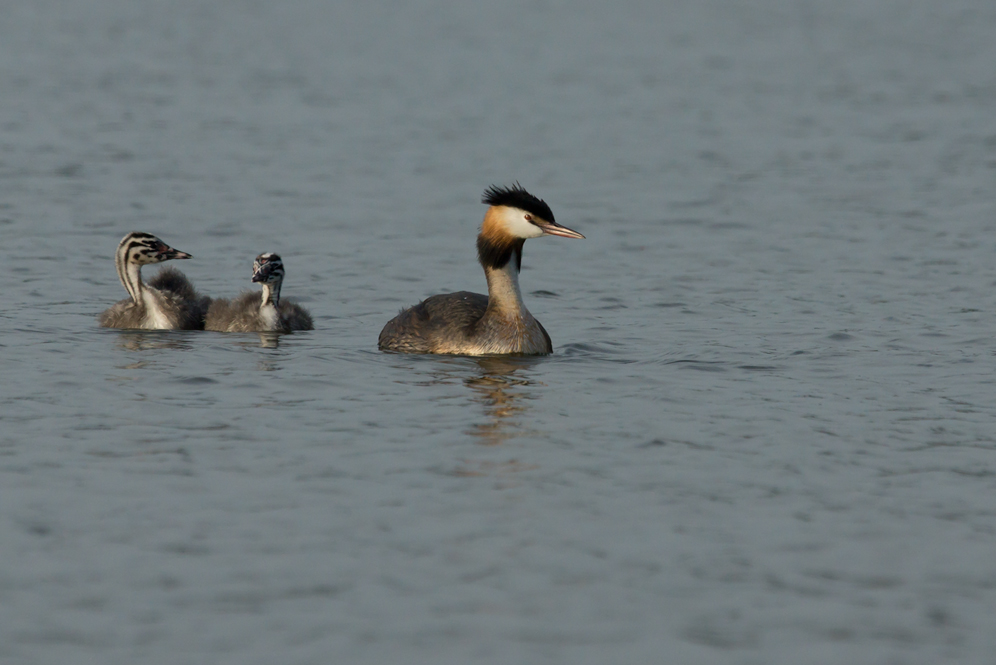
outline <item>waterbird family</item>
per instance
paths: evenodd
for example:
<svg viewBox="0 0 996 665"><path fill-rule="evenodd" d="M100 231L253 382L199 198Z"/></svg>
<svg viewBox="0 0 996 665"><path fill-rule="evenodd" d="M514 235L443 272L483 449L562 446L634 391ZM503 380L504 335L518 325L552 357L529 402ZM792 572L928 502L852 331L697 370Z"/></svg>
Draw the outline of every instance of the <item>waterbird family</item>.
<svg viewBox="0 0 996 665"><path fill-rule="evenodd" d="M548 235L569 238L585 238L582 234L557 223L548 204L516 184L510 187L490 186L484 193L482 202L488 205L477 241L478 259L486 275L488 295L463 291L432 296L398 314L385 325L378 338L379 349L392 352L473 355L527 354L532 355L553 353L550 335L525 307L519 285L524 240ZM132 231L120 241L114 258L119 277L129 296L99 315L99 325L110 328L205 330L224 332L288 332L314 329L310 313L295 302L280 298L285 271L281 257L274 253L259 254L254 261L251 282L261 285L261 292L249 290L231 300L201 296L181 272L171 267L164 268L146 284L141 280L141 266L176 259L190 259L192 255L174 249L152 234Z"/></svg>
<svg viewBox="0 0 996 665"><path fill-rule="evenodd" d="M158 330L174 329L187 330L213 330L225 332L287 332L313 329L312 317L304 308L290 301L279 301L284 272L282 260L276 253L264 253L256 257L251 281L262 285L262 294L248 290L233 300L215 299L199 295L184 274L171 267L164 268L147 285L141 280L141 266L176 259L191 259L192 255L174 249L151 233L133 232L126 235L119 244L115 258L118 275L130 297L118 302L99 316L100 326L114 328Z"/></svg>

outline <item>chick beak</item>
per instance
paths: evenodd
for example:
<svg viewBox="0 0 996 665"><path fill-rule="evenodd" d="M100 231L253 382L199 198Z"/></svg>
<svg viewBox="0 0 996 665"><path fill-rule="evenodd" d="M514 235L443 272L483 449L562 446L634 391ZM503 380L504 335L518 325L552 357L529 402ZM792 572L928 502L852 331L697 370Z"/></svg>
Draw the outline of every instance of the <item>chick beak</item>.
<svg viewBox="0 0 996 665"><path fill-rule="evenodd" d="M272 271L272 268L270 264L263 264L253 274L251 281L253 283L262 283L267 281Z"/></svg>
<svg viewBox="0 0 996 665"><path fill-rule="evenodd" d="M162 260L183 259L189 259L193 257L190 254L176 250L168 246L164 245L157 249L157 254Z"/></svg>
<svg viewBox="0 0 996 665"><path fill-rule="evenodd" d="M560 236L561 237L582 239L586 238L582 234L557 223L538 219L534 219L534 223L542 230L544 235Z"/></svg>

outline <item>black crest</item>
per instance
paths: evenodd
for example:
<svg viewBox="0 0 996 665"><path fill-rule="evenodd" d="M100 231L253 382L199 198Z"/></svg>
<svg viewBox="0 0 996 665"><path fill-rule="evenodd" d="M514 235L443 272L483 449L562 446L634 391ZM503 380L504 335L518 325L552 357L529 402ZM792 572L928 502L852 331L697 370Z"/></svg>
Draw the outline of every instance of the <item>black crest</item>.
<svg viewBox="0 0 996 665"><path fill-rule="evenodd" d="M483 193L482 203L492 206L507 206L520 209L549 222L555 222L554 215L547 203L531 194L517 183L513 187L504 188L493 185Z"/></svg>
<svg viewBox="0 0 996 665"><path fill-rule="evenodd" d="M150 233L142 232L131 232L125 236L119 243L119 247L124 246L127 242L129 249L136 246L143 246L147 244L145 241L154 241L159 239Z"/></svg>

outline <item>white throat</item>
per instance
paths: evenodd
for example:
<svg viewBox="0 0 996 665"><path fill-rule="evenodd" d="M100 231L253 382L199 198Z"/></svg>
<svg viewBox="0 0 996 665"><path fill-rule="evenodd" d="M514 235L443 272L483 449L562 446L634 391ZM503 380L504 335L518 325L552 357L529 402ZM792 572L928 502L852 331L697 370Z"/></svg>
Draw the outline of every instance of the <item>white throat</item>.
<svg viewBox="0 0 996 665"><path fill-rule="evenodd" d="M280 281L272 283L261 283L262 293L262 299L260 307L260 318L265 328L272 331L276 331L281 330L279 309Z"/></svg>
<svg viewBox="0 0 996 665"><path fill-rule="evenodd" d="M151 329L170 329L175 327L160 307L160 303L157 297L158 293L154 289L148 288L141 289L142 302L145 307L145 327Z"/></svg>
<svg viewBox="0 0 996 665"><path fill-rule="evenodd" d="M267 330L275 331L280 330L280 317L277 309L272 302L264 303L260 308L260 318L263 325Z"/></svg>

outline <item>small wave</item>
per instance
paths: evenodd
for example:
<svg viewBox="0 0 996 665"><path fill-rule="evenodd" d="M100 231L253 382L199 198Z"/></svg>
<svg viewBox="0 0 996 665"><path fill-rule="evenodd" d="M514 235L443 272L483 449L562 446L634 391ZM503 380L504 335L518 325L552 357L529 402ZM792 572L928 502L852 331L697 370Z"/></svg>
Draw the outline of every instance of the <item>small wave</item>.
<svg viewBox="0 0 996 665"><path fill-rule="evenodd" d="M664 364L670 365L674 365L678 364L685 365L690 369L708 372L723 372L727 369L724 362L720 361L705 361L690 359L667 360Z"/></svg>

